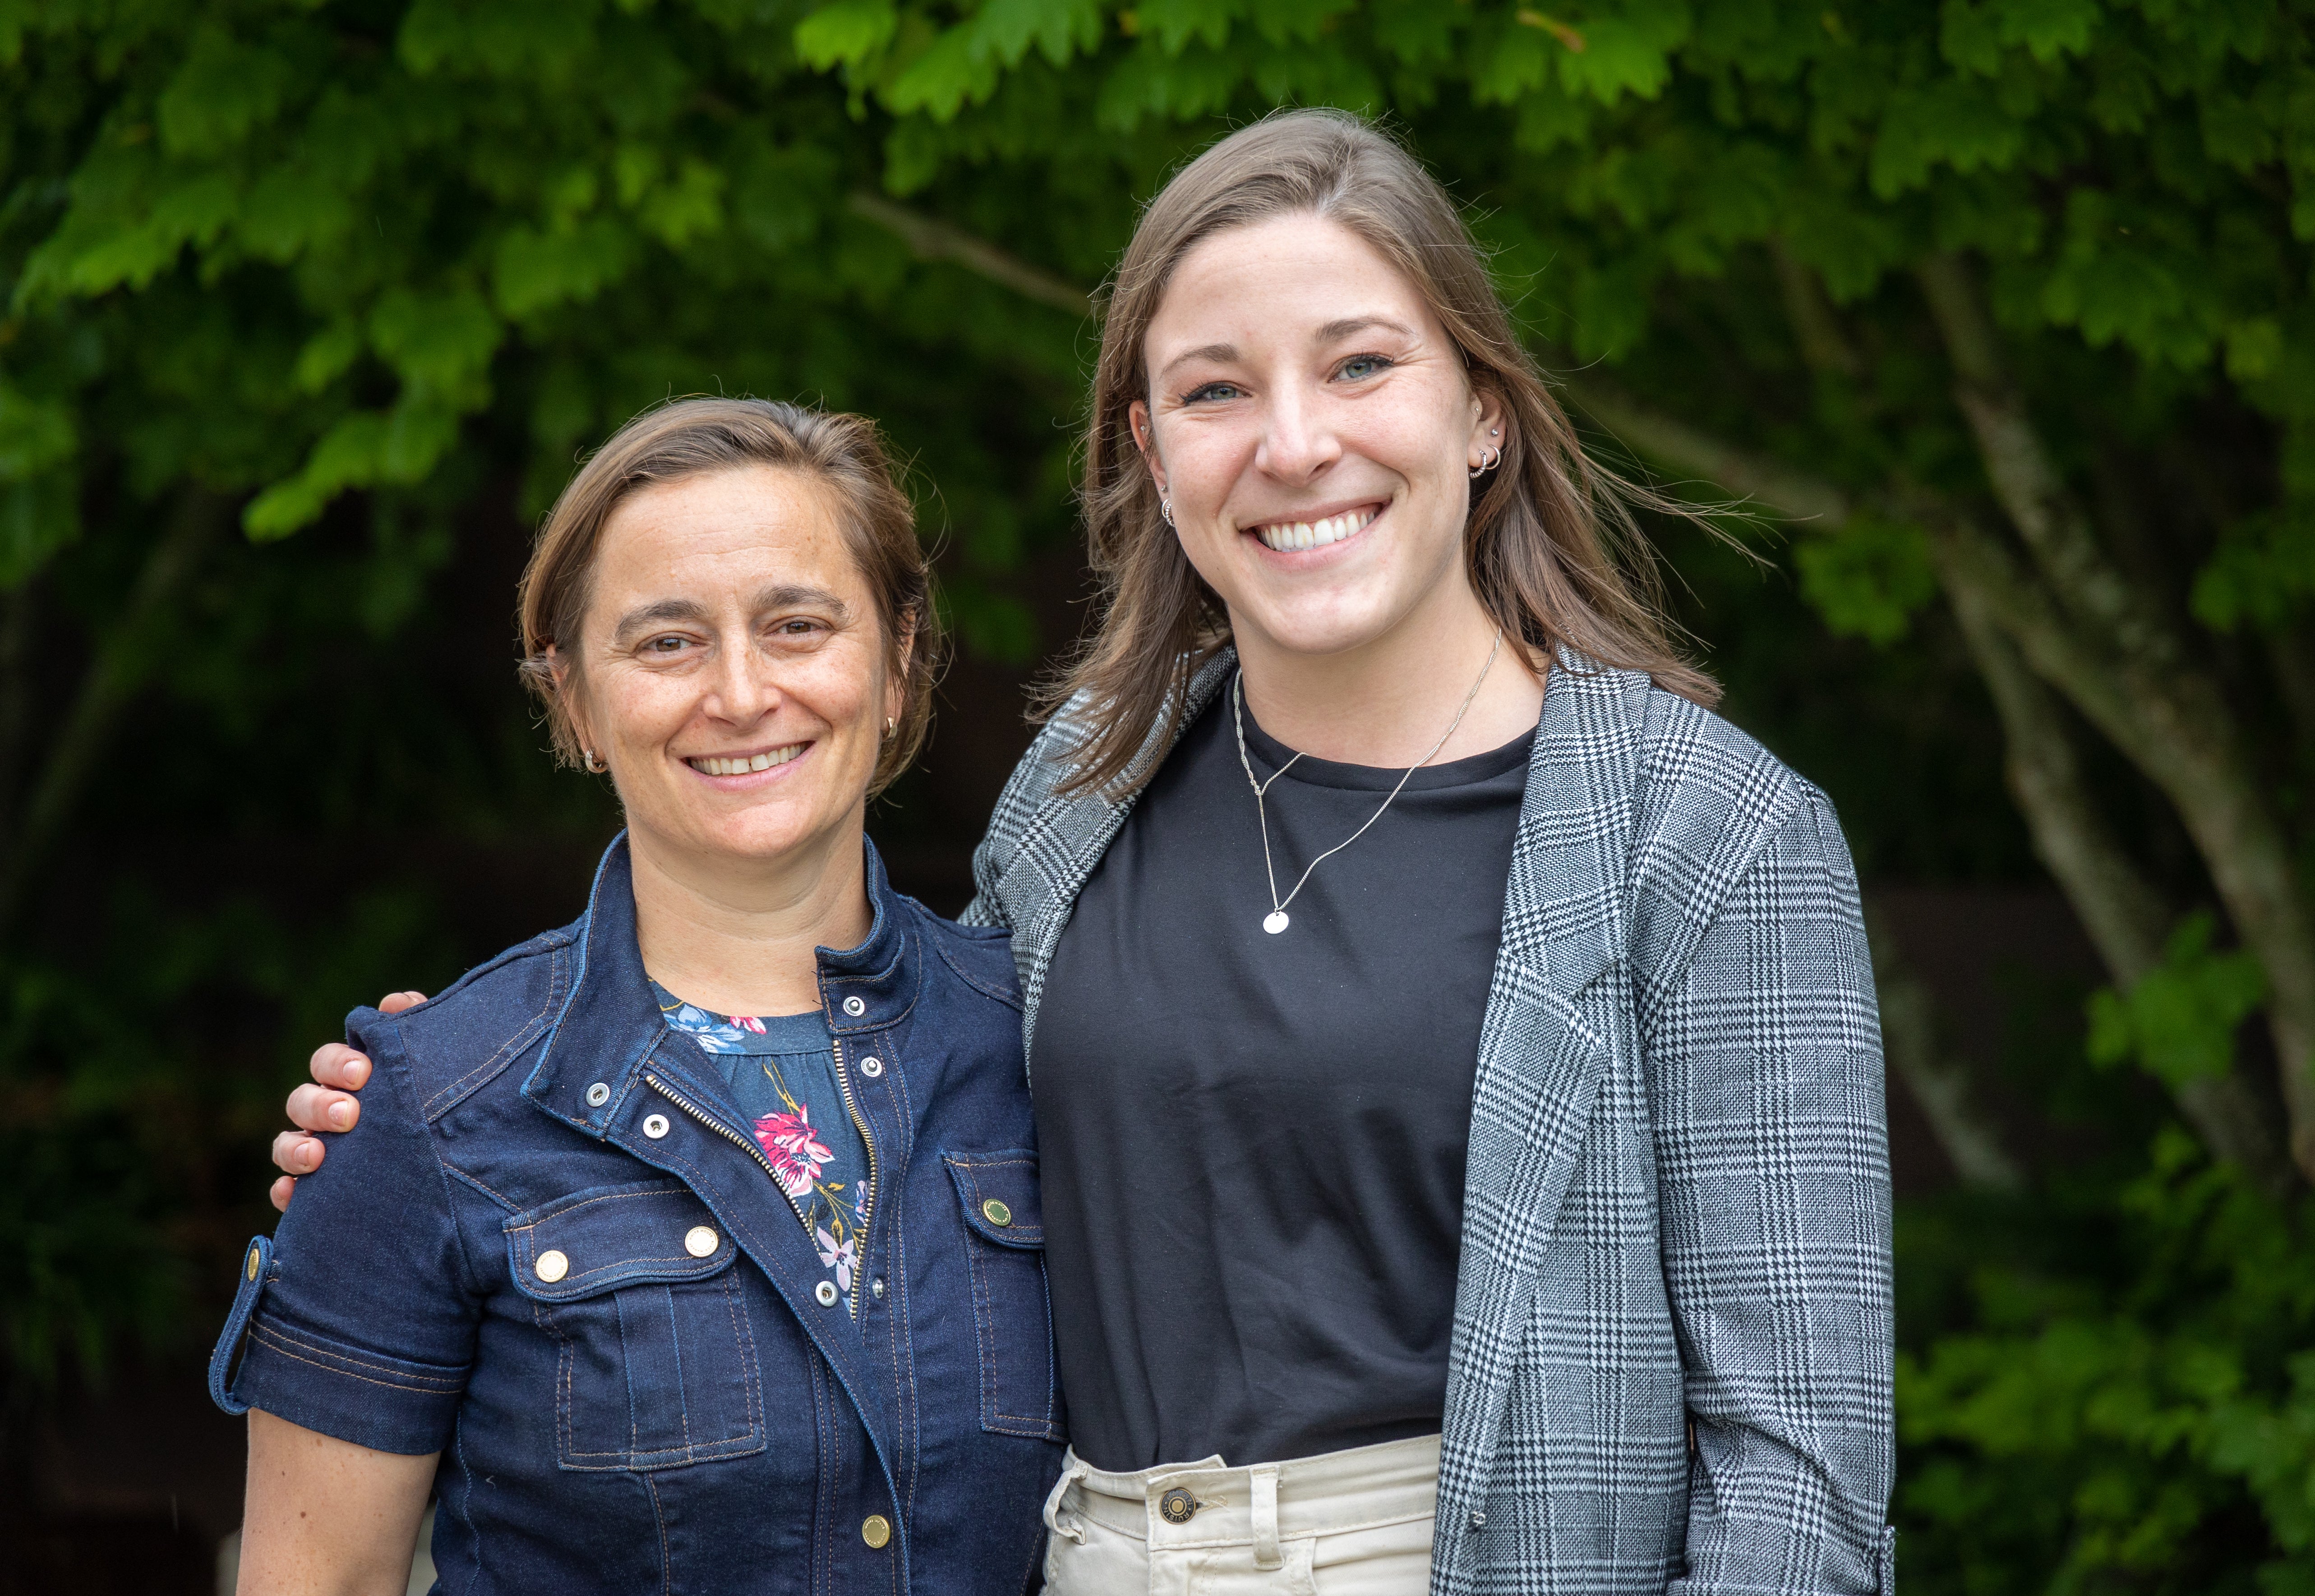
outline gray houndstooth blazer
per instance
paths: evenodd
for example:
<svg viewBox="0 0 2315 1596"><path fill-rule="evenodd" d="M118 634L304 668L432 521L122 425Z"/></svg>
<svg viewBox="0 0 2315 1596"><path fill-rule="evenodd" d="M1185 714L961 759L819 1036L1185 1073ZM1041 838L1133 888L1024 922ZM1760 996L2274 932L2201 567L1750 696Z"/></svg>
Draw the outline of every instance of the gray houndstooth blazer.
<svg viewBox="0 0 2315 1596"><path fill-rule="evenodd" d="M1508 882L1502 942L1481 1035L1449 1382L1432 1589L1435 1596L1893 1592L1893 1308L1884 1079L1874 989L1853 868L1828 800L1724 720L1627 673L1564 652L1548 684ZM965 920L1012 928L1032 1054L1042 984L1077 896L1131 804L1055 793L1077 726L1070 707L1048 726L1011 777L974 864L979 892ZM1228 654L1203 666L1188 686L1188 716L1203 710L1235 668Z"/></svg>

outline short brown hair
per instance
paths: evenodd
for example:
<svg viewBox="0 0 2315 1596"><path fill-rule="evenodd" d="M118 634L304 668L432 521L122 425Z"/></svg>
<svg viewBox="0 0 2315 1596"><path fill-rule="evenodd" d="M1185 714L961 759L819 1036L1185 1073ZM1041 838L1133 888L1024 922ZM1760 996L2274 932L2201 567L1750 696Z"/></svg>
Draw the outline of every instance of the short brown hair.
<svg viewBox="0 0 2315 1596"><path fill-rule="evenodd" d="M1103 609L1097 632L1043 698L1047 714L1082 693L1090 708L1067 788L1131 790L1155 767L1135 761L1161 721L1178 716L1186 678L1228 641L1226 615L1162 519L1159 499L1131 431L1130 406L1149 395L1143 342L1174 272L1189 251L1217 232L1283 215L1308 213L1342 224L1374 247L1415 286L1458 348L1473 387L1496 396L1507 412L1502 459L1473 502L1464 540L1475 592L1507 635L1545 650L1563 643L1604 665L1645 671L1662 687L1706 705L1717 700L1717 684L1676 652L1654 569L1630 513L1634 506L1686 515L1683 508L1591 462L1527 349L1452 199L1408 152L1365 120L1336 110L1280 111L1219 141L1182 169L1146 208L1112 282L1095 381L1081 492Z"/></svg>
<svg viewBox="0 0 2315 1596"><path fill-rule="evenodd" d="M929 564L916 534L914 510L874 422L861 416L756 399L694 398L670 402L631 421L581 466L545 519L519 588L522 678L544 705L556 753L567 764L582 762L572 720L547 656L550 645L575 670L578 632L591 596L592 575L602 529L619 503L637 489L725 469L761 465L793 471L829 489L851 553L871 590L883 632L888 669L905 681L904 708L882 748L868 792L875 795L913 761L928 730L941 638L930 590Z"/></svg>

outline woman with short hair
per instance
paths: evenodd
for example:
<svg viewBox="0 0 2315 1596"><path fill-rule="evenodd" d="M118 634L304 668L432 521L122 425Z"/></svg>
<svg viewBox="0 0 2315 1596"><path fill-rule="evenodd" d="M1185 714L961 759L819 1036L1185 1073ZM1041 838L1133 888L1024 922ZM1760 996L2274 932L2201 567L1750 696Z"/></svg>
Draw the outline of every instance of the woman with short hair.
<svg viewBox="0 0 2315 1596"><path fill-rule="evenodd" d="M514 947L419 1006L355 1013L348 1027L378 1070L367 1109L271 1238L255 1240L210 1373L217 1401L252 1418L242 1592L402 1592L427 1497L440 1497L431 1555L449 1591L978 1592L1016 1596L1033 1572L1038 1512L1060 1452L1017 994L1003 933L962 929L892 891L861 827L867 797L907 767L925 734L938 635L910 505L866 421L755 401L672 403L633 421L581 469L548 519L523 581L524 674L544 701L558 751L613 782L626 818L577 923Z"/></svg>
<svg viewBox="0 0 2315 1596"><path fill-rule="evenodd" d="M1854 872L1826 798L1710 711L1713 684L1676 655L1642 566L1619 560L1634 504L1671 509L1589 463L1516 331L1451 200L1406 152L1357 117L1312 110L1279 114L1224 138L1178 173L1146 210L1115 277L1095 375L1083 494L1104 608L976 854L972 922L1012 930L1038 1124L1055 1327L1072 1451L1047 1506L1049 1590L1410 1595L1415 1592L1886 1592L1893 1581L1890 1246L1882 1056ZM291 1113L310 1127L343 1097L303 1087ZM358 1081L359 1066L325 1051L317 1080Z"/></svg>

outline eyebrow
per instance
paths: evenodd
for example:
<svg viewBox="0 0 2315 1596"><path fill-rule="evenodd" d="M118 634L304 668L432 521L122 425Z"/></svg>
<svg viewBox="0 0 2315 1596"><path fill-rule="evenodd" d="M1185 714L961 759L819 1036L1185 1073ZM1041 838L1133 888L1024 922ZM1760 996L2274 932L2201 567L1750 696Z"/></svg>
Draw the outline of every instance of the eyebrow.
<svg viewBox="0 0 2315 1596"><path fill-rule="evenodd" d="M839 625L850 620L850 608L840 597L824 588L801 583L774 583L758 590L750 605L755 613L796 607L817 607L826 609ZM667 598L642 606L621 616L613 633L615 644L623 645L651 626L672 622L705 624L710 619L705 607L689 598Z"/></svg>
<svg viewBox="0 0 2315 1596"><path fill-rule="evenodd" d="M1365 315L1335 320L1319 328L1315 341L1321 344L1333 343L1367 331L1378 329L1389 331L1411 339L1416 336L1414 330L1397 321L1379 315ZM1183 363L1202 360L1226 364L1239 359L1237 349L1232 344L1217 342L1186 350L1171 359L1158 375L1162 377Z"/></svg>
<svg viewBox="0 0 2315 1596"><path fill-rule="evenodd" d="M1371 329L1384 329L1411 338L1415 336L1414 330L1396 321L1384 316L1372 315L1336 320L1319 328L1317 342L1330 343Z"/></svg>

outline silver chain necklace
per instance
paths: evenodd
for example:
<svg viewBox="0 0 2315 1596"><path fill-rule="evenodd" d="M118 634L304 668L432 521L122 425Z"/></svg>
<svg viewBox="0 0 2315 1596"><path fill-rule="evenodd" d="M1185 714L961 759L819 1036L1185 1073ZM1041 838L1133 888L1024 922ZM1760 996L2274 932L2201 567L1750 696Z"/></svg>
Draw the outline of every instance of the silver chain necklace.
<svg viewBox="0 0 2315 1596"><path fill-rule="evenodd" d="M1262 921L1264 931L1274 935L1283 932L1291 923L1287 907L1300 891L1320 863L1348 847L1386 812L1416 769L1430 762L1459 728L1500 651L1503 633L1498 629L1486 663L1445 732L1428 753L1404 773L1376 812L1348 838L1314 858L1282 900L1278 895L1267 830L1265 800L1267 788L1304 756L1299 750L1265 781L1255 779L1246 750L1243 722L1243 669L1238 670L1233 683L1233 715L1240 761L1256 797L1273 911Z"/></svg>

